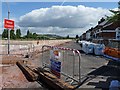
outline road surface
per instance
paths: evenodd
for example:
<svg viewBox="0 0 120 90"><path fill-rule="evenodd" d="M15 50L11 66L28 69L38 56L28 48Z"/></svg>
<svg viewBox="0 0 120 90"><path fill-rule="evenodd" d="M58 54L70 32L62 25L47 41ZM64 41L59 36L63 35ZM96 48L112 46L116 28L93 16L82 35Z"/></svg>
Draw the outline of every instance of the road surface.
<svg viewBox="0 0 120 90"><path fill-rule="evenodd" d="M100 56L90 55L86 55L85 53L81 52L81 48L79 44L73 41L72 41L70 42L69 42L59 46L59 47L70 48L79 50L81 53L81 65L80 63L81 71L81 81L83 81L90 72L91 74L91 72L96 70L102 67L103 66L107 65L108 63L108 59L107 61L104 57ZM63 70L62 71L70 75L72 75L73 67L73 54L72 56L70 52L69 54L71 55L67 56L67 54L64 58L64 63L62 64L66 64L62 66ZM102 76L103 77L91 78L91 80L87 83L84 84L80 87L83 88L95 88L95 85L95 84L93 84L93 83L100 84L99 83L99 82L103 82L107 80L107 78ZM49 62L50 54L49 50L47 53L46 51L43 55L43 59L44 57L43 61L46 61L48 65ZM77 73L78 75L79 69L78 71L79 67L78 62L74 62L78 64L75 65L75 74ZM105 85L101 85L101 84L98 86L101 87L101 86L106 88L107 87L109 86L104 87L106 86ZM92 84L91 84L88 85L89 82L94 82L92 83ZM100 72L102 73L102 68ZM77 79L79 78L77 77L76 77ZM62 52L61 50L60 52ZM108 85L110 84L106 84Z"/></svg>
<svg viewBox="0 0 120 90"><path fill-rule="evenodd" d="M118 75L119 77L120 75L118 72L120 72L120 70L119 69L115 69L112 67L106 67L107 63L108 65L108 60L101 56L89 55L84 54L86 53L81 52L81 61L80 65L81 71L81 76L82 82L89 74L89 76L91 75L94 77L89 78L89 81L84 83L81 87L82 88L95 88L99 87L108 88L110 83L110 80L108 76L112 75L114 76ZM36 82L34 83L28 82L25 78L22 73L17 66L11 65L13 66L5 67L3 69L3 86L7 88L13 87L18 88L16 87L22 88L20 87L27 88L40 88L41 86L37 83ZM74 57L72 53L68 53L64 52L67 54L64 54L64 62L63 64L64 66L62 70L66 73L70 74L71 76L73 73L73 57ZM28 60L30 64L30 67L34 67L32 68L38 67L40 66L42 62L42 53L38 53L38 54L32 56L32 57L28 59L26 57L26 60ZM80 51L81 51L81 48L79 44L74 41L72 41L59 45L59 47L62 47L76 49ZM43 57L44 55L44 59L43 60L50 61L50 51L46 51L48 52L44 52ZM78 56L75 56L76 61L75 68L75 74L77 73L78 75L78 71L79 67L77 61L78 63ZM108 72L108 73L105 72L109 71ZM10 80L12 81L7 81ZM9 76L8 74L9 72ZM107 80L107 84L106 82ZM62 52L63 54L63 51ZM69 56L66 56L67 55ZM102 75L103 74L105 75Z"/></svg>

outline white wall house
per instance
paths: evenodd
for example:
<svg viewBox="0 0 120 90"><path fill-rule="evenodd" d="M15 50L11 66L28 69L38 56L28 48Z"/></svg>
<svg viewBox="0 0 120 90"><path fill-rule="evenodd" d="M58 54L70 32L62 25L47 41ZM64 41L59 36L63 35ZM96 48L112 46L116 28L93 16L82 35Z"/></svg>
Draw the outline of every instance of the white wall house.
<svg viewBox="0 0 120 90"><path fill-rule="evenodd" d="M91 36L91 32L89 30L86 34L86 38L88 41L91 37L90 34Z"/></svg>

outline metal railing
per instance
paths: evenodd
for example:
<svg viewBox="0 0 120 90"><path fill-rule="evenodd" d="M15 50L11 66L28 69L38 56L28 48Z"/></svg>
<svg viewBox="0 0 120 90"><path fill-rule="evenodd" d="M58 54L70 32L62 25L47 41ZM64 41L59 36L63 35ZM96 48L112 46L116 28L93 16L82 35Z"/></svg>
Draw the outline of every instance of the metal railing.
<svg viewBox="0 0 120 90"><path fill-rule="evenodd" d="M57 65L56 66L61 68L59 68L60 70L60 72L59 72L61 76L60 75L60 79L64 80L65 82L69 82L71 84L77 84L81 82L81 73L80 69L81 70L80 66L81 62L80 64L81 60L81 55L79 51L75 49L66 48L62 47L52 46L51 46L46 45L42 46L42 62L41 64L43 68L49 70L51 72L52 67L51 69L52 63L53 63L60 62L61 64L61 66ZM55 50L57 50L59 52L59 56L57 62L55 59L55 62L53 60L51 64L51 56L52 58L51 54L51 50L53 52ZM55 66L55 65L53 66L54 68Z"/></svg>

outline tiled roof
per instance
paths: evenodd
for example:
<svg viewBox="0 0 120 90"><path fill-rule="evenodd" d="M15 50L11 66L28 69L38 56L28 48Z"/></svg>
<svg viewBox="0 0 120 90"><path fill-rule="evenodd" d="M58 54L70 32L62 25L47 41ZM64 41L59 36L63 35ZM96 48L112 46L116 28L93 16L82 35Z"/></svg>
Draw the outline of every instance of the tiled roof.
<svg viewBox="0 0 120 90"><path fill-rule="evenodd" d="M110 30L114 30L118 27L120 27L120 21L115 21L117 22L114 22L107 24L104 26L103 25L103 29L108 30L109 29Z"/></svg>

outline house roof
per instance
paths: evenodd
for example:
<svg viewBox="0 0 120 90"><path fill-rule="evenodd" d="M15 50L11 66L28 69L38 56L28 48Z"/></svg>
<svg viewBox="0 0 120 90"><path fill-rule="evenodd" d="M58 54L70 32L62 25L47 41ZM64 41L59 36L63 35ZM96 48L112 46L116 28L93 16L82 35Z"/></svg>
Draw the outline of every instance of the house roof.
<svg viewBox="0 0 120 90"><path fill-rule="evenodd" d="M107 24L108 22L108 20L106 20L101 23L97 25L99 26L103 26Z"/></svg>
<svg viewBox="0 0 120 90"><path fill-rule="evenodd" d="M114 30L118 27L120 27L120 21L115 21L117 22L114 22L107 24L104 26L103 25L103 29L108 30Z"/></svg>

